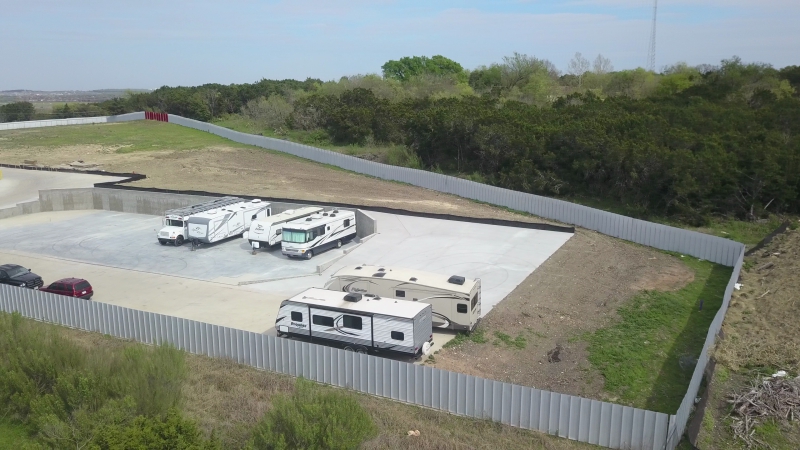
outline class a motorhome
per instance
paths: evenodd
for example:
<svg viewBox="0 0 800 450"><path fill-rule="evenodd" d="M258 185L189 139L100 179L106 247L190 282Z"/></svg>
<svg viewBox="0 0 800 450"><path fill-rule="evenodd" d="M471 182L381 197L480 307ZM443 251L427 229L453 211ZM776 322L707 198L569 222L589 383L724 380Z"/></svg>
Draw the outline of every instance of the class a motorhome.
<svg viewBox="0 0 800 450"><path fill-rule="evenodd" d="M157 234L157 239L162 246L172 242L175 246L181 246L188 237L188 220L191 216L237 203L244 202L243 199L236 197L221 197L205 202L185 207L168 210L165 212L162 222L163 227Z"/></svg>
<svg viewBox="0 0 800 450"><path fill-rule="evenodd" d="M244 201L199 213L191 216L188 221L188 231L189 237L193 242L207 244L217 242L224 239L242 234L249 228L252 221L270 216L271 212L270 204L257 199L249 201Z"/></svg>
<svg viewBox="0 0 800 450"><path fill-rule="evenodd" d="M304 218L321 212L323 208L319 207L304 207L285 211L268 217L255 220L250 224L249 230L244 233L243 238L248 240L254 250L263 247L272 247L280 244L282 240L282 228L288 222L295 220Z"/></svg>
<svg viewBox="0 0 800 450"><path fill-rule="evenodd" d="M356 221L355 212L335 209L315 215L285 223L282 230L282 254L291 257L310 259L315 255L333 247L338 248L356 236Z"/></svg>
<svg viewBox="0 0 800 450"><path fill-rule="evenodd" d="M433 343L431 309L429 304L382 297L312 288L282 302L276 320L276 328L278 335L305 339L310 341L343 347L346 351L402 354L417 357L428 354L430 347Z"/></svg>
<svg viewBox="0 0 800 450"><path fill-rule="evenodd" d="M450 276L410 269L394 268L366 265L344 267L336 272L326 284L325 289L354 293L371 294L432 304L433 326L437 328L471 331L477 326L481 316L481 279L469 279L455 275Z"/></svg>

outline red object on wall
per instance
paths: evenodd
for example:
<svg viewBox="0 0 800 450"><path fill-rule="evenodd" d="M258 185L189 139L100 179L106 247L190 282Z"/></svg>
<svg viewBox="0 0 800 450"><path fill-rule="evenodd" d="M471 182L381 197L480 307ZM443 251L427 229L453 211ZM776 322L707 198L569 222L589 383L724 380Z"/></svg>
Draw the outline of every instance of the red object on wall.
<svg viewBox="0 0 800 450"><path fill-rule="evenodd" d="M145 119L148 120L153 120L165 122L169 122L169 120L168 113L155 112L149 111L145 111Z"/></svg>

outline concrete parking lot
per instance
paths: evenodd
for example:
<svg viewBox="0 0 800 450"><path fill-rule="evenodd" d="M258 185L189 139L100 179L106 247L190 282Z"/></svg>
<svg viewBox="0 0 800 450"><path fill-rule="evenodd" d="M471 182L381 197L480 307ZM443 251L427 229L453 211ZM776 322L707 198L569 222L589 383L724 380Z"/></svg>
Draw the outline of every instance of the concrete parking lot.
<svg viewBox="0 0 800 450"><path fill-rule="evenodd" d="M93 300L257 332L275 334L274 321L280 302L310 287L322 287L330 276L344 266L363 263L423 270L449 275L455 274L482 280L482 315L486 314L573 235L566 233L424 218L365 211L377 221L378 233L361 242L355 242L316 256L311 260L288 260L278 249L252 254L245 240L237 238L191 250L189 244L179 248L157 244L156 232L161 226L161 217L99 210L79 210L28 214L0 220L0 262L21 264L42 275L46 284L64 277L74 276L88 279L96 289ZM30 189L47 189L63 187L87 187L110 178L90 175L38 172L8 169L13 176L0 184L2 203L29 201L37 197ZM453 332L436 332L434 351L453 337Z"/></svg>

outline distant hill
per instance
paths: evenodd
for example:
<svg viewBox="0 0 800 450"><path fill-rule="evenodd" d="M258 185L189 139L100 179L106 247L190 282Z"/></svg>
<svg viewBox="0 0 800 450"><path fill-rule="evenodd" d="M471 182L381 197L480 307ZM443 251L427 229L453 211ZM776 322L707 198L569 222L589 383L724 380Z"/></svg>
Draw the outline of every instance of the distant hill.
<svg viewBox="0 0 800 450"><path fill-rule="evenodd" d="M117 97L125 97L129 92L136 93L146 93L152 91L147 89L102 89L86 91L75 90L55 91L47 91L27 90L21 89L19 90L10 90L0 91L0 103L27 101L34 103L39 102L86 102L91 103L100 102Z"/></svg>

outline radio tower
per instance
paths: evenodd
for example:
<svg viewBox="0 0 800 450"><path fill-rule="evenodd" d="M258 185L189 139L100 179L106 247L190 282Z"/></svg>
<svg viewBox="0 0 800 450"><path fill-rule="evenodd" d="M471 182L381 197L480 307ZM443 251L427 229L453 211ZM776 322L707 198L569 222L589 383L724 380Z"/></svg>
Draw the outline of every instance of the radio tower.
<svg viewBox="0 0 800 450"><path fill-rule="evenodd" d="M655 65L656 51L656 28L657 8L658 0L654 0L651 33L648 51L647 70L654 72L656 67Z"/></svg>

